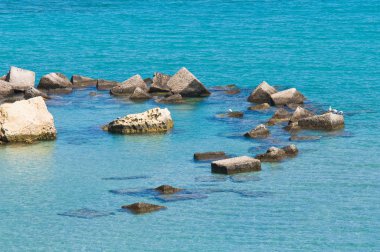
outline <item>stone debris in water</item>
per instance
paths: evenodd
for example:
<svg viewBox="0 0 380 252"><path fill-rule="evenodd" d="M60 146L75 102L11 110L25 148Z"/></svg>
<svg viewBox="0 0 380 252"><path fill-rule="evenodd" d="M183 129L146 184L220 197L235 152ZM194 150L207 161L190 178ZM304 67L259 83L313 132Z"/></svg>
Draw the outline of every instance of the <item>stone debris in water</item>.
<svg viewBox="0 0 380 252"><path fill-rule="evenodd" d="M157 72L154 75L152 82L152 84L150 87L149 91L150 93L161 92L170 92L170 89L168 85L167 84L171 77L170 75L165 74Z"/></svg>
<svg viewBox="0 0 380 252"><path fill-rule="evenodd" d="M30 87L34 87L35 81L35 72L28 70L12 66L11 66L9 71L7 75L6 76L5 81L9 82L12 87L15 88L21 89Z"/></svg>
<svg viewBox="0 0 380 252"><path fill-rule="evenodd" d="M139 76L138 74L131 77L127 80L121 83L121 84L114 87L110 89L110 94L115 95L132 95L135 90L135 89L139 87L142 90L146 92L148 91L148 88L146 84L140 75Z"/></svg>
<svg viewBox="0 0 380 252"><path fill-rule="evenodd" d="M226 153L221 151L216 151L218 152L208 152L198 153L194 153L194 157L193 155L194 160L199 160L197 161L204 160L214 160L225 159L227 158Z"/></svg>
<svg viewBox="0 0 380 252"><path fill-rule="evenodd" d="M317 115L301 119L298 122L298 126L303 129L325 130L333 130L340 129L344 127L344 117L343 115L335 114L331 112L329 112L322 115Z"/></svg>
<svg viewBox="0 0 380 252"><path fill-rule="evenodd" d="M197 97L208 96L211 94L210 93L207 89L189 70L184 67L183 67L173 76L171 77L167 83L167 85L170 89L171 92L175 94L180 94L184 97Z"/></svg>
<svg viewBox="0 0 380 252"><path fill-rule="evenodd" d="M162 185L154 189L157 191L162 194L172 194L182 191L183 189L173 187L169 185Z"/></svg>
<svg viewBox="0 0 380 252"><path fill-rule="evenodd" d="M73 86L69 79L63 74L61 73L52 73L42 76L37 87L39 89L45 90L48 92L58 92L67 93L72 91L72 86Z"/></svg>
<svg viewBox="0 0 380 252"><path fill-rule="evenodd" d="M147 179L151 177L143 175L139 176L137 175L138 176L134 176L118 177L113 177L101 178L104 180L128 180L143 179Z"/></svg>
<svg viewBox="0 0 380 252"><path fill-rule="evenodd" d="M277 91L274 87L270 86L267 82L264 81L256 87L252 92L248 98L248 101L260 104L263 103L271 103L271 95L277 92Z"/></svg>
<svg viewBox="0 0 380 252"><path fill-rule="evenodd" d="M272 102L277 106L281 105L292 104L301 104L304 102L305 98L301 93L294 88L290 88L290 89L285 90L272 94L271 95Z"/></svg>
<svg viewBox="0 0 380 252"><path fill-rule="evenodd" d="M126 134L147 133L153 133L166 132L173 127L173 121L170 113L168 109L155 108L138 114L131 114L111 122L102 129L107 130L112 133Z"/></svg>
<svg viewBox="0 0 380 252"><path fill-rule="evenodd" d="M74 88L87 87L92 86L96 86L97 82L97 80L92 78L78 75L73 75L70 80L73 85Z"/></svg>
<svg viewBox="0 0 380 252"><path fill-rule="evenodd" d="M265 138L269 136L270 132L268 128L263 124L260 124L250 131L244 134L245 137L254 138Z"/></svg>
<svg viewBox="0 0 380 252"><path fill-rule="evenodd" d="M62 213L58 213L58 215L72 217L88 219L92 219L94 218L107 216L111 215L115 215L114 214L113 212L106 212L94 210L86 208L83 208L81 209L69 211Z"/></svg>
<svg viewBox="0 0 380 252"><path fill-rule="evenodd" d="M164 206L157 205L148 203L140 202L138 202L133 204L127 205L123 205L121 208L129 211L135 214L142 214L165 209L167 208Z"/></svg>
<svg viewBox="0 0 380 252"><path fill-rule="evenodd" d="M288 157L290 157L294 156L298 154L298 150L296 146L293 144L281 148L273 147L271 147L269 148L266 153L257 155L256 158L263 162L277 162L282 160Z"/></svg>
<svg viewBox="0 0 380 252"><path fill-rule="evenodd" d="M241 157L237 157L221 160L215 161L211 163L212 173L230 174L248 172L256 171L260 171L261 169L261 165L260 160L246 156L239 156Z"/></svg>
<svg viewBox="0 0 380 252"><path fill-rule="evenodd" d="M204 199L208 197L207 195L196 193L177 193L175 194L169 194L159 195L155 197L158 200L164 202L171 202L180 201L191 200Z"/></svg>

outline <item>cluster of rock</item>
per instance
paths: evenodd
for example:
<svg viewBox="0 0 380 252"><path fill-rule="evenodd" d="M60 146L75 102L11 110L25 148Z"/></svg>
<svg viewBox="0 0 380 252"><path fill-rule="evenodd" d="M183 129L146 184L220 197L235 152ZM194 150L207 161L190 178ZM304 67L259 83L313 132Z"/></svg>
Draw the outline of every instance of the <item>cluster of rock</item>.
<svg viewBox="0 0 380 252"><path fill-rule="evenodd" d="M293 157L297 155L298 151L297 147L293 144L281 148L273 147L269 148L266 153L256 155L256 157L255 158L263 162L277 162L282 160L288 157Z"/></svg>

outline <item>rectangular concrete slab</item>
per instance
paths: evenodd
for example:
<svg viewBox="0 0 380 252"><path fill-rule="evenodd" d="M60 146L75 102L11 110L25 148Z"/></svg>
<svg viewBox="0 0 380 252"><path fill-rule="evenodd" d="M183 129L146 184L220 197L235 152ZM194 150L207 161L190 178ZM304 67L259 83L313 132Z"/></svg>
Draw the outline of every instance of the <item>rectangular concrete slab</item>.
<svg viewBox="0 0 380 252"><path fill-rule="evenodd" d="M9 71L6 77L6 81L8 81L14 88L19 89L25 89L30 87L34 87L35 81L35 72L28 70L22 69L17 67L11 66Z"/></svg>
<svg viewBox="0 0 380 252"><path fill-rule="evenodd" d="M247 172L260 171L261 169L261 164L260 160L251 157L245 156L239 156L241 157L236 157L212 162L211 165L212 171L213 173L230 174Z"/></svg>

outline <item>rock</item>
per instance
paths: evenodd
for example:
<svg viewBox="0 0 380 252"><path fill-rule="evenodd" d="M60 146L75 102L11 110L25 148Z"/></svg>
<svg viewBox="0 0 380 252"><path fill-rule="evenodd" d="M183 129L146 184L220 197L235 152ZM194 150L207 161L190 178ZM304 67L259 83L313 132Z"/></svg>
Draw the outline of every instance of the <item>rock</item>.
<svg viewBox="0 0 380 252"><path fill-rule="evenodd" d="M129 95L133 94L133 93L137 87L138 87L147 92L148 90L148 88L146 84L140 75L139 76L138 74L133 76L127 80L123 82L119 85L112 88L111 87L110 93L113 95Z"/></svg>
<svg viewBox="0 0 380 252"><path fill-rule="evenodd" d="M289 122L291 123L294 122L298 122L298 120L312 116L314 116L314 113L303 108L298 106L290 118Z"/></svg>
<svg viewBox="0 0 380 252"><path fill-rule="evenodd" d="M8 82L1 80L0 81L0 99L12 96L15 93L12 85Z"/></svg>
<svg viewBox="0 0 380 252"><path fill-rule="evenodd" d="M20 101L13 103L7 103L0 106L0 141L7 142L31 142L39 140L51 140L56 138L56 130L54 123L53 116L50 114L42 97L36 97L28 100Z"/></svg>
<svg viewBox="0 0 380 252"><path fill-rule="evenodd" d="M91 91L90 93L89 91L89 96L93 96L91 97L97 96L97 92L93 91Z"/></svg>
<svg viewBox="0 0 380 252"><path fill-rule="evenodd" d="M230 174L255 171L260 171L261 169L261 164L259 160L246 156L239 156L241 157L237 157L226 159L215 161L211 163L212 171L214 173Z"/></svg>
<svg viewBox="0 0 380 252"><path fill-rule="evenodd" d="M111 81L102 79L98 79L96 85L97 90L109 90L117 86L122 84L120 83L115 81Z"/></svg>
<svg viewBox="0 0 380 252"><path fill-rule="evenodd" d="M293 135L288 139L291 141L311 141L318 140L322 137L318 136L301 136Z"/></svg>
<svg viewBox="0 0 380 252"><path fill-rule="evenodd" d="M279 108L270 119L268 122L268 125L272 125L283 122L288 121L289 121L292 114L286 110L282 108Z"/></svg>
<svg viewBox="0 0 380 252"><path fill-rule="evenodd" d="M132 204L122 206L122 209L126 209L130 211L135 214L142 214L160 210L165 209L167 208L164 206L156 205L148 203L140 202Z"/></svg>
<svg viewBox="0 0 380 252"><path fill-rule="evenodd" d="M153 81L151 78L145 78L144 81L148 87L150 85L154 82Z"/></svg>
<svg viewBox="0 0 380 252"><path fill-rule="evenodd" d="M169 75L157 72L154 75L153 79L152 84L149 90L150 93L159 92L170 92L170 89L168 85L167 84L171 76Z"/></svg>
<svg viewBox="0 0 380 252"><path fill-rule="evenodd" d="M228 90L224 92L227 93L225 94L232 95L238 94L242 91L238 90Z"/></svg>
<svg viewBox="0 0 380 252"><path fill-rule="evenodd" d="M31 87L24 91L24 98L26 99L30 99L32 98L41 96L42 97L45 99L49 99L50 97L48 95L41 91L33 87Z"/></svg>
<svg viewBox="0 0 380 252"><path fill-rule="evenodd" d="M64 75L60 73L49 73L51 74L44 75L40 80L37 88L41 90L45 90L49 93L54 92L64 93L68 93L72 91L72 86L73 86L69 79Z"/></svg>
<svg viewBox="0 0 380 252"><path fill-rule="evenodd" d="M82 209L67 211L69 212L59 213L58 214L58 215L72 217L87 219L91 219L99 217L109 216L110 215L114 215L114 213L112 212L106 212L94 210L86 208L82 208Z"/></svg>
<svg viewBox="0 0 380 252"><path fill-rule="evenodd" d="M271 98L274 104L278 106L278 105L295 104L301 104L304 102L305 98L301 93L294 88L291 88L289 89L272 94L271 93Z"/></svg>
<svg viewBox="0 0 380 252"><path fill-rule="evenodd" d="M169 185L162 185L154 189L157 191L161 193L162 194L172 194L176 193L180 191L182 191L182 189L173 187Z"/></svg>
<svg viewBox="0 0 380 252"><path fill-rule="evenodd" d="M271 103L271 95L276 93L277 91L274 87L270 86L267 82L264 81L256 87L253 91L248 98L248 101L261 104L262 103Z"/></svg>
<svg viewBox="0 0 380 252"><path fill-rule="evenodd" d="M137 87L134 91L132 95L130 97L131 100L146 100L151 98L151 97L147 92L143 90L139 87Z"/></svg>
<svg viewBox="0 0 380 252"><path fill-rule="evenodd" d="M71 78L71 82L74 88L79 88L84 87L95 86L97 85L97 81L98 80L87 77L78 75L73 75Z"/></svg>
<svg viewBox="0 0 380 252"><path fill-rule="evenodd" d="M207 195L202 194L198 193L194 193L186 192L187 193L182 193L159 195L154 198L162 202L172 202L188 200L193 200L204 199L208 197Z"/></svg>
<svg viewBox="0 0 380 252"><path fill-rule="evenodd" d="M284 148L271 147L268 149L266 153L257 155L256 158L260 160L262 162L277 162L282 160L288 157L297 155L298 154L298 150L294 144L291 144L291 145L283 147Z"/></svg>
<svg viewBox="0 0 380 252"><path fill-rule="evenodd" d="M7 75L4 75L0 77L0 80L5 81L6 81L6 79Z"/></svg>
<svg viewBox="0 0 380 252"><path fill-rule="evenodd" d="M112 133L126 134L145 133L153 133L166 132L173 127L173 121L170 114L169 110L167 109L154 108L149 110L142 113L135 114L131 114L121 118L115 120L111 122L102 129L107 130Z"/></svg>
<svg viewBox="0 0 380 252"><path fill-rule="evenodd" d="M210 90L215 91L222 91L227 94L232 95L237 94L241 92L239 88L234 84L227 84L229 85L221 86L215 86L210 89Z"/></svg>
<svg viewBox="0 0 380 252"><path fill-rule="evenodd" d="M184 97L199 97L208 96L211 94L210 93L202 83L189 71L184 67L183 67L173 76L171 77L167 83L167 85L173 93L177 94L178 93L182 95Z"/></svg>
<svg viewBox="0 0 380 252"><path fill-rule="evenodd" d="M227 117L236 118L243 118L244 114L243 112L239 111L231 111L233 112L228 112L227 115Z"/></svg>
<svg viewBox="0 0 380 252"><path fill-rule="evenodd" d="M270 104L266 103L261 103L263 104L259 104L254 106L251 106L247 109L250 110L256 110L254 111L261 110L265 110L270 108Z"/></svg>
<svg viewBox="0 0 380 252"><path fill-rule="evenodd" d="M179 94L173 94L175 95L170 95L170 96L159 99L158 99L155 101L159 103L172 104L179 104L184 103L184 101L181 95Z"/></svg>
<svg viewBox="0 0 380 252"><path fill-rule="evenodd" d="M334 114L334 113L329 112L322 115L317 115L301 119L298 122L298 126L303 129L328 130L333 130L340 129L344 127L344 119L343 115Z"/></svg>
<svg viewBox="0 0 380 252"><path fill-rule="evenodd" d="M18 89L23 90L30 87L34 87L35 81L35 73L32 71L27 70L11 66L5 80L10 83L13 87Z"/></svg>
<svg viewBox="0 0 380 252"><path fill-rule="evenodd" d="M226 159L227 157L225 153L225 152L220 151L218 152L210 152L198 153L194 153L194 157L192 157L196 160L213 160Z"/></svg>
<svg viewBox="0 0 380 252"><path fill-rule="evenodd" d="M244 136L252 138L265 138L269 136L270 132L268 128L263 124L261 124L259 125L250 131L244 134Z"/></svg>

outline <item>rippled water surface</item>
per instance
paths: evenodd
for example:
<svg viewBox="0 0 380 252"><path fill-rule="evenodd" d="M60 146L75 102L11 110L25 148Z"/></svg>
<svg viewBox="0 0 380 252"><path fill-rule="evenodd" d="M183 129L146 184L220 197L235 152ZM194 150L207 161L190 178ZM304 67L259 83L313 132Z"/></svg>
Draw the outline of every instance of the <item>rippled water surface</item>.
<svg viewBox="0 0 380 252"><path fill-rule="evenodd" d="M158 106L155 102L135 103L110 97L107 92L99 92L99 96L89 97L91 89L77 90L69 95L56 97L48 102L48 108L54 116L58 133L58 140L31 145L0 146L0 251L285 251L380 251L380 203L379 112L378 100L380 88L380 4L375 1L229 1L224 3L216 1L15 1L1 0L0 5L0 70L5 74L10 64L36 71L37 77L50 72L59 71L69 76L76 74L122 81L137 73L148 78L156 70L172 74L184 65L208 86L234 83L242 88L242 93L232 96L216 92L209 98L180 105L168 105L176 125L169 134L141 136L110 135L99 128L116 117ZM321 140L298 142L299 156L277 164L264 164L261 172L230 177L211 175L208 162L195 163L192 159L193 152L222 150L232 155L256 155L269 147L289 144L289 135L278 126L271 128L273 136L265 140L247 140L239 135L271 117L274 110L260 113L246 110L248 94L262 79L280 88L296 87L308 97L308 106L326 110L330 105L346 112L346 126L344 130L332 133L317 132ZM110 190L148 189L166 183L208 196L200 199L162 203L149 194L128 195L111 193ZM137 216L119 211L120 205L143 201L166 205L168 210ZM217 114L229 109L246 111L243 119L215 118Z"/></svg>

